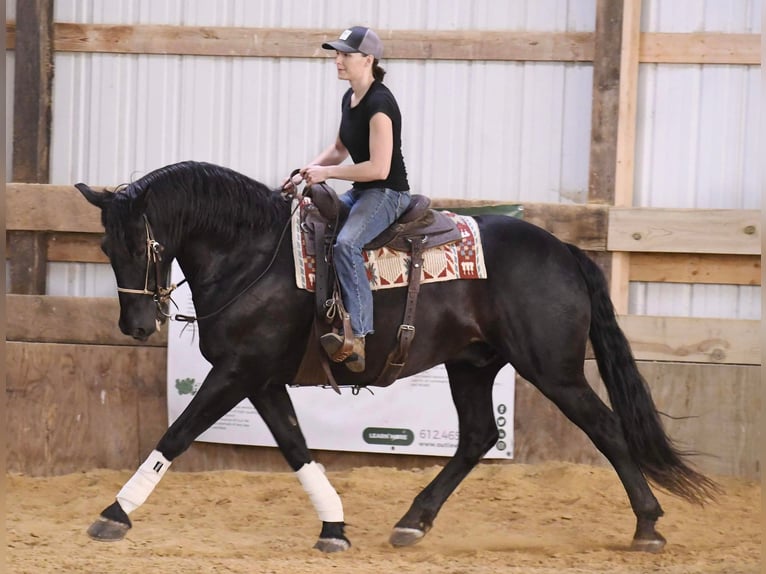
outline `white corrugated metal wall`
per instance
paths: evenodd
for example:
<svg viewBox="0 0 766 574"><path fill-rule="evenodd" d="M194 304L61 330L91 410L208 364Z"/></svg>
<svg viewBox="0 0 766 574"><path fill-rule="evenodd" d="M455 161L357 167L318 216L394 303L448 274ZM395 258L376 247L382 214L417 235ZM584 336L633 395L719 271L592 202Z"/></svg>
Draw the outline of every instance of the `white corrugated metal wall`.
<svg viewBox="0 0 766 574"><path fill-rule="evenodd" d="M637 123L636 164L634 205L652 207L745 209L761 209L759 141L760 127L760 68L756 66L655 64L641 64L639 72L639 102ZM754 286L695 285L661 283L632 283L630 290L630 313L654 315L759 319L761 314L761 288ZM718 0L644 1L642 13L642 32L698 32L759 33L761 29L761 0L722 1Z"/></svg>
<svg viewBox="0 0 766 574"><path fill-rule="evenodd" d="M293 168L302 165L335 137L339 115L339 99L347 84L336 79L332 60L198 57L60 53L55 58L51 183L116 184L134 179L155 168L184 159L200 159L229 166L273 186ZM387 83L397 95L404 118L404 151L413 190L438 197L584 203L587 196L592 76L591 64L415 61L386 61ZM635 205L658 206L758 208L757 149L760 79L756 66L641 65ZM358 22L382 29L499 29L592 32L595 22L595 0L394 0L252 1L240 0L113 0L55 0L56 21L97 23L243 26L292 28L313 27L343 28ZM760 317L760 287L747 287L632 284L631 313L754 318ZM760 32L759 0L646 0L643 13L643 31L693 31ZM102 295L114 293L108 270L94 266L51 265L49 288L51 294ZM14 19L13 2L7 3L7 18ZM6 57L12 79L12 56Z"/></svg>
<svg viewBox="0 0 766 574"><path fill-rule="evenodd" d="M348 85L337 81L332 60L229 58L87 54L58 54L56 66L52 178L56 183L83 179L96 183L116 183L180 159L202 159L224 164L272 185L294 167L302 165L333 139L337 131L340 96ZM386 81L396 93L404 116L404 149L413 188L438 197L487 197L559 202L563 190L576 201L584 201L587 185L592 66L575 64L392 61ZM593 30L595 0L551 0L531 2L436 0L378 2L330 1L306 3L302 0L259 2L232 0L151 3L126 0L107 3L57 0L56 20L65 21L272 27L343 27L358 22L391 29L506 29Z"/></svg>

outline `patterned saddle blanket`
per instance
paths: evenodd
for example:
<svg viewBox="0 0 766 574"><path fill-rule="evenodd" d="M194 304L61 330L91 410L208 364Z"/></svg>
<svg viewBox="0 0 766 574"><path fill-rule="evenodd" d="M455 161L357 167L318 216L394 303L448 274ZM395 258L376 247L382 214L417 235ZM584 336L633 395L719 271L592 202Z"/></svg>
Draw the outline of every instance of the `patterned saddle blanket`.
<svg viewBox="0 0 766 574"><path fill-rule="evenodd" d="M431 248L425 251L421 279L422 284L460 279L485 279L487 276L478 226L473 218L444 211L445 215L454 220L461 234L461 241ZM363 252L368 279L373 290L408 286L409 280L409 254L384 247ZM316 258L307 242L307 235L301 226L302 216L301 211L311 202L304 197L299 208L293 215L291 226L296 282L297 288L315 292L316 266Z"/></svg>

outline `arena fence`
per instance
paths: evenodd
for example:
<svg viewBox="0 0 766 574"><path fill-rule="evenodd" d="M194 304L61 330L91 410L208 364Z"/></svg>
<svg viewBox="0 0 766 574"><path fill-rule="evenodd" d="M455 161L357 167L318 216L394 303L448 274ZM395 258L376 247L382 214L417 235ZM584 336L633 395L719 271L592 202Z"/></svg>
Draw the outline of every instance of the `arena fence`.
<svg viewBox="0 0 766 574"><path fill-rule="evenodd" d="M525 61L593 62L593 93L588 205L523 204L524 218L587 250L607 272L619 317L661 412L693 417L665 419L668 431L681 445L702 453L695 462L704 472L759 477L760 348L759 320L637 316L626 313L629 281L760 286L760 219L758 211L654 209L632 208L639 62L760 65L760 34L640 32L641 0L597 0L595 33L500 31L381 30L390 58ZM7 297L7 459L9 471L43 475L78 471L87 467L136 468L167 426L165 387L167 340L163 333L140 345L117 331L118 299L46 296L48 262L106 262L97 245L101 229L97 210L88 206L73 187L47 185L54 51L300 58L325 57L312 47L335 36L337 30L292 30L288 37L276 28L238 28L54 23L53 0L17 3L17 22L6 22L6 49L16 51L13 170L16 182L6 186L6 252L10 281ZM529 384L518 380L515 425L516 462L565 461L605 463L587 439ZM173 467L180 470L221 469L288 469L276 449L196 443ZM317 458L332 468L365 464L420 466L436 463L434 458L323 452ZM491 209L491 202L436 201L436 206ZM586 361L586 375L605 397L593 360Z"/></svg>
<svg viewBox="0 0 766 574"><path fill-rule="evenodd" d="M117 298L44 296L47 262L107 263L98 245L102 231L98 210L88 205L73 187L32 184L9 184L6 189L7 258L10 263L11 291L6 297L8 352L8 469L36 474L62 473L95 466L123 468L134 466L151 449L167 425L166 381L167 335L163 332L141 345L119 332ZM623 315L619 318L662 411L696 413L700 418L666 422L670 432L698 451L717 454L715 458L699 458L700 466L719 472L755 476L758 471L756 444L758 374L760 361L759 321ZM519 205L524 218L589 251L596 260L613 249L630 253L631 280L760 285L760 223L758 211L647 209L537 203ZM520 379L516 399L516 461L529 462L550 459L603 462L591 444L533 388ZM276 449L197 444L179 463L180 468L198 469L227 467L284 468ZM425 464L421 457L409 457L409 463L383 455L322 453L337 464ZM496 202L435 200L435 206L452 209L494 210ZM588 361L588 378L599 385L595 361ZM33 282L39 293L23 292Z"/></svg>

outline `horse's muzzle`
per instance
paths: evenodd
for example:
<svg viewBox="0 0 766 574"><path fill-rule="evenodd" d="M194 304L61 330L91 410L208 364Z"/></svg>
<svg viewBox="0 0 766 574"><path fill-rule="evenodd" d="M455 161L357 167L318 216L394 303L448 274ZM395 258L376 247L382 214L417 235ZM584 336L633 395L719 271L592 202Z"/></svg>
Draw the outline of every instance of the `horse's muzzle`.
<svg viewBox="0 0 766 574"><path fill-rule="evenodd" d="M119 324L120 331L124 334L142 342L144 342L156 331L156 325L153 323L149 325L140 326L138 325L129 325L121 320Z"/></svg>
<svg viewBox="0 0 766 574"><path fill-rule="evenodd" d="M146 342L151 335L154 331L154 329L150 329L136 328L131 333L127 333L133 338L142 342Z"/></svg>

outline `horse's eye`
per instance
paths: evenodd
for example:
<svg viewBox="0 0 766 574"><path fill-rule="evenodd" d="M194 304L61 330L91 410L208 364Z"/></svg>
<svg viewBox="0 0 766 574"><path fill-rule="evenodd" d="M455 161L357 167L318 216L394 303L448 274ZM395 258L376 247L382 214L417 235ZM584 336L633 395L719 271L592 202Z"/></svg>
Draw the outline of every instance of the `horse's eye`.
<svg viewBox="0 0 766 574"><path fill-rule="evenodd" d="M129 251L130 255L137 258L146 256L146 249L145 245L141 245L139 246L131 247Z"/></svg>

